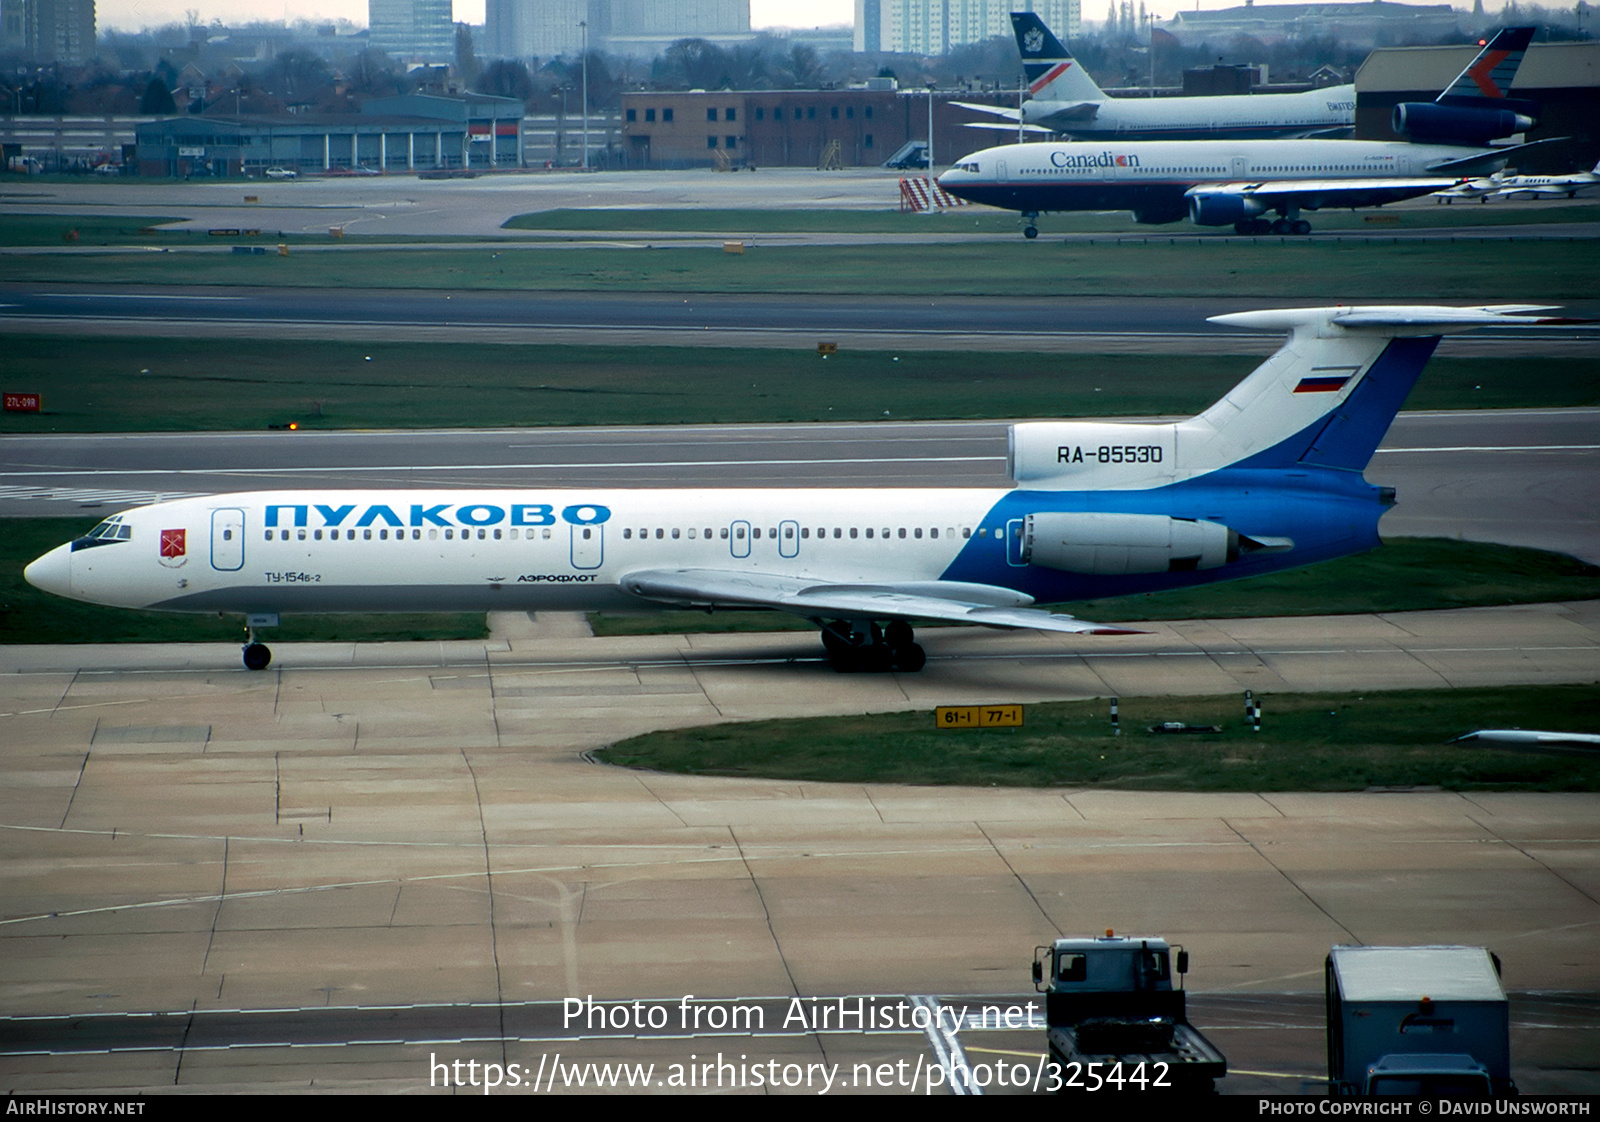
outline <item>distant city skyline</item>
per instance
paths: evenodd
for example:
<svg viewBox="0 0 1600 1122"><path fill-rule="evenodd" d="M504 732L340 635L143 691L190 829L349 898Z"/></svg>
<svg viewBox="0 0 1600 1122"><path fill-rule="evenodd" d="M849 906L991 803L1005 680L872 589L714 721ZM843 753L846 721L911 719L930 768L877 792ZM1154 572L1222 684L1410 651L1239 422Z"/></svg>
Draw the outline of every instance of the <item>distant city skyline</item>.
<svg viewBox="0 0 1600 1122"><path fill-rule="evenodd" d="M218 20L225 24L288 20L343 19L364 27L368 21L366 0L97 0L98 30L134 31L187 21L187 12L194 9L201 24ZM805 28L854 24L854 0L750 0L751 25L755 30L777 27ZM484 22L484 0L453 0L454 21L480 25ZM1193 0L1147 0L1147 7L1166 19L1180 9L1191 10L1201 6ZM1084 0L1082 16L1086 24L1104 21L1107 6L1099 0ZM1205 0L1205 9L1233 7L1244 0Z"/></svg>
<svg viewBox="0 0 1600 1122"><path fill-rule="evenodd" d="M128 31L186 22L186 11L196 10L201 23L219 20L225 24L259 21L341 19L363 26L369 21L367 0L97 0L98 28ZM854 0L750 0L752 27L809 27L853 24ZM481 26L484 21L484 0L453 0L453 20Z"/></svg>

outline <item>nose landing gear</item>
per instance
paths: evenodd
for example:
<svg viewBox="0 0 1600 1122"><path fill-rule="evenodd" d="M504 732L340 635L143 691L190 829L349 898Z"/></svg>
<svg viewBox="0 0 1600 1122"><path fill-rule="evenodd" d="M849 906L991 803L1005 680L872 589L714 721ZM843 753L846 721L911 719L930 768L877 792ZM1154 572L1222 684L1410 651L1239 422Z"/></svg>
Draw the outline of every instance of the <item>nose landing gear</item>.
<svg viewBox="0 0 1600 1122"><path fill-rule="evenodd" d="M247 641L242 651L243 666L252 671L264 670L270 663L272 655L269 647L257 639L256 631L258 627L269 627L278 625L279 619L277 613L253 613L246 616Z"/></svg>

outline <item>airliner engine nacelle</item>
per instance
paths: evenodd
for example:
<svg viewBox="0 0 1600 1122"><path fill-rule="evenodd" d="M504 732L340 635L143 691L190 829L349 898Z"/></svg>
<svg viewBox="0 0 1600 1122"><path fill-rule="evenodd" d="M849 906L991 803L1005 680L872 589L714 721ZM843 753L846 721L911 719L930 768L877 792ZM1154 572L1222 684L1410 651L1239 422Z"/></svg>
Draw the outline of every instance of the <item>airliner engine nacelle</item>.
<svg viewBox="0 0 1600 1122"><path fill-rule="evenodd" d="M1444 105L1433 103L1400 103L1394 108L1391 125L1395 133L1417 142L1480 145L1524 131L1536 124L1533 117L1503 108L1487 109Z"/></svg>
<svg viewBox="0 0 1600 1122"><path fill-rule="evenodd" d="M1215 192L1189 195L1189 218L1195 225L1208 226L1230 225L1258 217L1269 209L1255 198L1229 193Z"/></svg>
<svg viewBox="0 0 1600 1122"><path fill-rule="evenodd" d="M1024 562L1056 570L1081 574L1116 575L1205 570L1216 568L1238 559L1241 551L1241 535L1220 523L1156 515L1093 513L1040 513L1027 516L1023 530L1021 558Z"/></svg>

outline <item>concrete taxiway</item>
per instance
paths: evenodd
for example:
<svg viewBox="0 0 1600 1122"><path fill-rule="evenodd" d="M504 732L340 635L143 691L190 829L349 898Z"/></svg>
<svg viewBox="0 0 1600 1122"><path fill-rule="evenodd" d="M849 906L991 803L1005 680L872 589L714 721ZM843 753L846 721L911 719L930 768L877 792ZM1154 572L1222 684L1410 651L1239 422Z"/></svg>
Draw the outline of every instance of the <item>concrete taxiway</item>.
<svg viewBox="0 0 1600 1122"><path fill-rule="evenodd" d="M924 1034L708 1033L668 1040L555 1026L554 1005L570 997L664 1001L865 994L1027 997L1026 969L1035 943L1107 927L1168 935L1196 956L1189 983L1231 1035L1232 1089L1294 1091L1313 1086L1320 1062L1313 999L1332 942L1487 944L1504 958L1509 990L1567 993L1562 1034L1521 1027L1524 1090L1600 1090L1575 1056L1593 1042L1600 898L1600 797L1410 793L1189 795L1086 790L936 789L665 776L596 766L582 753L642 730L800 713L846 713L984 701L1243 690L1277 691L1600 679L1600 604L1586 603L1373 617L1184 622L1113 640L950 629L925 633L930 665L921 675L833 675L808 634L588 639L568 616L534 621L486 643L283 646L268 673L238 671L236 648L220 646L41 648L0 650L0 900L1 1063L9 1090L426 1088L431 1057L535 1065L543 1058L677 1062L737 1051L754 1063L926 1059L933 1044ZM970 1060L1038 1048L1038 1033L963 1033ZM194 1035L151 1039L150 1013L186 1014Z"/></svg>
<svg viewBox="0 0 1600 1122"><path fill-rule="evenodd" d="M76 183L10 184L0 197L14 214L91 214L163 219L175 229L248 228L325 236L335 227L351 235L394 237L492 237L526 241L570 240L643 246L648 239L707 239L732 233L721 216L704 231L627 231L620 240L606 232L504 230L505 221L520 214L561 209L668 210L788 210L894 211L899 206L899 170L856 168L821 173L808 168L769 168L754 174L719 174L712 170L582 173L573 171L495 174L474 179L427 180L405 174L366 178L312 177L294 181L193 181L180 183L106 180ZM1506 212L1527 212L1534 221L1513 228L1494 222L1445 230L1445 236L1499 239L1506 237L1593 237L1592 223L1548 223L1551 211L1581 209L1586 201L1499 202L1482 210L1500 220ZM926 215L926 240L983 237L1018 241L1020 233L975 236L962 228L964 215L1000 213L985 207L959 207ZM907 235L759 235L768 245L903 240ZM1225 232L1178 223L1149 228L1150 235L1217 238ZM1434 236L1436 232L1397 231L1379 224L1368 230L1343 232L1332 236L1393 239ZM1444 210L1425 198L1387 206L1383 212L1417 211L1445 218ZM1042 243L1056 234L1046 221Z"/></svg>
<svg viewBox="0 0 1600 1122"><path fill-rule="evenodd" d="M817 1065L919 1066L963 1048L969 1063L1035 1060L1042 1036L978 1017L956 1033L816 1031L784 1025L664 1033L570 1023L561 1005L570 998L786 1010L790 998L878 995L922 1009L1023 1008L1034 945L1110 927L1180 940L1194 955L1191 1009L1233 1062L1224 1091L1316 1091L1321 1063L1320 964L1332 942L1475 942L1498 951L1512 992L1514 1073L1525 1092L1599 1092L1600 796L1405 792L1192 795L1086 790L943 789L655 775L600 766L584 753L637 732L762 717L932 708L933 704L1243 691L1277 691L1600 681L1600 607L1587 603L1384 616L1183 622L1116 639L945 629L923 633L931 661L921 675L834 675L809 634L590 638L575 618L499 619L488 643L279 646L271 671L243 672L233 645L0 648L0 1079L8 1091L427 1090L457 1061L551 1073L545 1088L574 1090L588 1062L775 1064L787 1092L817 1093ZM5 202L20 213L173 215L192 225L425 236L500 236L505 216L555 207L893 206L894 176L764 172L756 176L515 176L476 181L332 181L239 185L57 185ZM1431 531L1504 539L1507 528L1593 556L1592 414L1420 420L1378 462L1427 462L1405 489ZM5 502L116 504L113 488L231 488L284 471L283 446L235 436L83 441L83 461L45 455L47 444L7 441ZM565 463L580 478L611 482L616 438L591 452L561 432L534 442L416 436L441 483ZM351 445L301 442L311 472L374 482L416 457L361 436ZM938 475L940 456L972 455L997 474L999 429L991 424L901 464L862 466L847 448L824 471ZM770 451L717 453L715 471L794 476ZM681 453L638 448L628 472L682 482ZM759 306L718 312L725 331L765 332ZM69 330L130 330L121 312L99 306ZM290 307L272 331L342 332ZM870 339L898 346L944 336L934 323ZM597 331L581 309L557 311L547 331ZM239 331L186 313L179 332ZM516 332L515 311L467 330ZM140 312L144 324L173 316L172 301ZM347 300L330 315L346 325L364 315ZM593 301L592 318L617 320L617 304Z"/></svg>

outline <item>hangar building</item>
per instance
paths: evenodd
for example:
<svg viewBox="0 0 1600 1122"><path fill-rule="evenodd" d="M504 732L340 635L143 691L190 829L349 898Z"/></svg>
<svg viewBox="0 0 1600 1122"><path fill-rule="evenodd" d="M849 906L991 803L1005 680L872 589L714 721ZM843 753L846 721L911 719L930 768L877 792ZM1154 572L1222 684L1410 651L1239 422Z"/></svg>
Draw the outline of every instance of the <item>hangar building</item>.
<svg viewBox="0 0 1600 1122"><path fill-rule="evenodd" d="M1526 174L1560 174L1592 168L1600 157L1600 43L1535 43L1530 46L1510 90L1516 98L1537 101L1541 107L1536 126L1526 134L1529 141L1561 137L1570 138L1572 142L1529 153L1516 170ZM1356 73L1356 137L1367 139L1401 139L1390 129L1394 105L1408 101L1431 101L1476 57L1476 45L1443 47L1375 49Z"/></svg>

